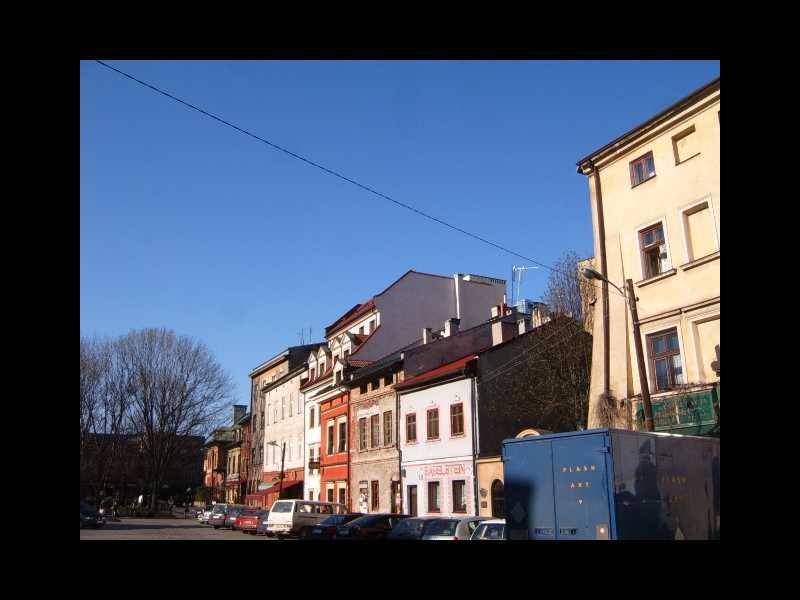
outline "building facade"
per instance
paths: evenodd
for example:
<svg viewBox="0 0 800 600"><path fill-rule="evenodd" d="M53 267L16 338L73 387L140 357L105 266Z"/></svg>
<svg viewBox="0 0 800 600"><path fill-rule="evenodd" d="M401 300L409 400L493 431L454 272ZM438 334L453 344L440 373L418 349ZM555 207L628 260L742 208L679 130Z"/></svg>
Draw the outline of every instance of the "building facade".
<svg viewBox="0 0 800 600"><path fill-rule="evenodd" d="M581 160L577 171L588 176L597 268L610 282L623 289L628 278L634 282L646 374L652 401L656 430L700 434L719 428L720 267L720 82L718 78ZM593 324L594 339L589 428L610 425L629 428L643 428L640 379L630 314L623 294L607 284L596 282L600 289L595 306Z"/></svg>

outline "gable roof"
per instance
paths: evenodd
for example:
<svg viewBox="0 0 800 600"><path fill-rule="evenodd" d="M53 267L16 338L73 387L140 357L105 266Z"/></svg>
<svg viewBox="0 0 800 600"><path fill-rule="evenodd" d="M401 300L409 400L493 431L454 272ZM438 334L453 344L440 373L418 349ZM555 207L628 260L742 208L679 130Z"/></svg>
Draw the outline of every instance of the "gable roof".
<svg viewBox="0 0 800 600"><path fill-rule="evenodd" d="M406 380L395 386L395 390L403 390L427 383L431 383L447 376L455 375L465 370L468 364L478 357L472 353L468 355L450 363L441 366L411 378Z"/></svg>

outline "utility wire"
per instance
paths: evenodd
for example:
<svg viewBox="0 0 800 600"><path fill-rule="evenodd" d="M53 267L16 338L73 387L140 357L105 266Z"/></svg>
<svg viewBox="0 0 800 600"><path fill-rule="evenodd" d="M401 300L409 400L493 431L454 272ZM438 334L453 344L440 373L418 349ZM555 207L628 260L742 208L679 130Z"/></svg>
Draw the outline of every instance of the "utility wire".
<svg viewBox="0 0 800 600"><path fill-rule="evenodd" d="M553 271L572 276L551 266L516 252L480 236L463 229L397 200L374 189L280 146L190 103L108 64L100 60L94 60L99 64L137 83L190 108L235 130L264 143L273 148L300 160L323 171L419 215L512 255ZM618 291L614 290L615 293L623 297Z"/></svg>

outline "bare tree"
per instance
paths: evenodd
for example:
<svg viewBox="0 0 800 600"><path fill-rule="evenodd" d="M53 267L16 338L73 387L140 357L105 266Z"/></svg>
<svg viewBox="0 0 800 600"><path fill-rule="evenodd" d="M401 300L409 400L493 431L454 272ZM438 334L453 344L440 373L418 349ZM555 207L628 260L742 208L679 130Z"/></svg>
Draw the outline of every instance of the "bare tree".
<svg viewBox="0 0 800 600"><path fill-rule="evenodd" d="M222 413L233 395L233 382L203 343L164 329L147 329L132 332L115 342L115 352L119 365L121 392L129 409L127 422L131 433L136 436L146 469L146 477L151 487L151 505L154 510L157 506L158 492L166 472L191 441L190 436L206 435L219 424Z"/></svg>
<svg viewBox="0 0 800 600"><path fill-rule="evenodd" d="M548 279L547 287L542 297L543 302L547 304L551 313L570 316L579 322L583 322L589 332L591 327L587 322L587 318L591 317L588 304L594 299L595 288L590 281L579 275L579 263L583 262L574 251L568 250L561 255L554 265L554 270L551 270Z"/></svg>

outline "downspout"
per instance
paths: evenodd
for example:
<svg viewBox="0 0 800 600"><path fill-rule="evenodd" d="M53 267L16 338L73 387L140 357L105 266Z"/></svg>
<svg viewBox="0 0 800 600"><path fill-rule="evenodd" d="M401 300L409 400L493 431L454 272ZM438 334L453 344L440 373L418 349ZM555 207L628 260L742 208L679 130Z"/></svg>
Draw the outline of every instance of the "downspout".
<svg viewBox="0 0 800 600"><path fill-rule="evenodd" d="M477 457L480 450L478 444L479 437L478 432L477 403L477 374L472 378L471 395L472 420L473 462L473 496L475 504L475 515L480 514L479 489L477 466Z"/></svg>
<svg viewBox="0 0 800 600"><path fill-rule="evenodd" d="M601 185L599 170L591 159L589 165L594 176L596 204L597 210L600 263L601 273L606 279L608 276L606 250L606 244ZM604 350L603 354L604 360L604 392L607 397L610 393L610 342L609 319L609 285L607 281L602 281L603 308L603 336Z"/></svg>

